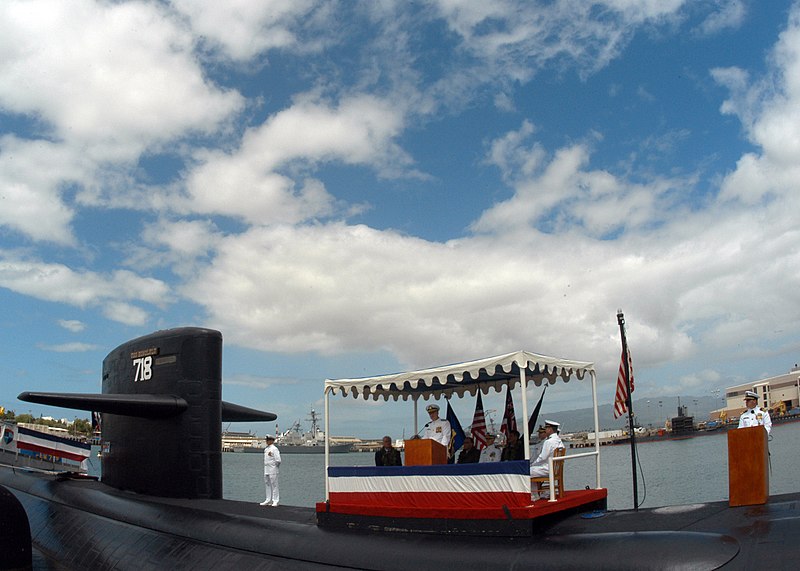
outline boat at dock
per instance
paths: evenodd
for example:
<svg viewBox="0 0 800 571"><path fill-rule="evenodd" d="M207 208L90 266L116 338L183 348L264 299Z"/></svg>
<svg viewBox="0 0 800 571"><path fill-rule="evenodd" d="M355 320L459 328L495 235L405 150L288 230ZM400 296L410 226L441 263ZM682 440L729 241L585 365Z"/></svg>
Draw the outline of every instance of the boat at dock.
<svg viewBox="0 0 800 571"><path fill-rule="evenodd" d="M0 424L0 463L21 468L57 471L73 471L86 473L85 461L90 457L91 444L81 439L70 436L64 431L55 431L49 427L2 420Z"/></svg>
<svg viewBox="0 0 800 571"><path fill-rule="evenodd" d="M719 434L738 427L738 417L711 420L695 424L693 417L682 415L679 406L679 417L674 417L662 428L639 428L635 430L635 443L648 443L674 441ZM600 446L607 446L630 444L630 437L627 430L619 430L600 431ZM774 412L771 416L773 427L800 421L800 408ZM563 439L565 445L569 448L582 448L594 446L592 434L584 432L571 435Z"/></svg>
<svg viewBox="0 0 800 571"><path fill-rule="evenodd" d="M311 424L309 431L302 431L299 419L288 430L277 434L275 444L282 454L323 454L325 450L325 434L319 427L320 416L311 408L309 420ZM222 451L234 453L263 453L266 446L265 437L259 437L251 432L234 432L225 430L222 434ZM330 453L346 453L352 451L352 445L348 443L330 443Z"/></svg>
<svg viewBox="0 0 800 571"><path fill-rule="evenodd" d="M320 415L312 408L309 413L310 430L303 432L299 420L292 424L289 429L276 435L276 445L282 454L322 454L326 452L325 441L325 433L319 426ZM352 445L348 443L335 443L331 442L328 447L328 453L346 453L352 451Z"/></svg>
<svg viewBox="0 0 800 571"><path fill-rule="evenodd" d="M221 442L222 442L222 452L247 453L263 453L266 443L264 438L260 438L251 432L234 432L226 430L222 432Z"/></svg>

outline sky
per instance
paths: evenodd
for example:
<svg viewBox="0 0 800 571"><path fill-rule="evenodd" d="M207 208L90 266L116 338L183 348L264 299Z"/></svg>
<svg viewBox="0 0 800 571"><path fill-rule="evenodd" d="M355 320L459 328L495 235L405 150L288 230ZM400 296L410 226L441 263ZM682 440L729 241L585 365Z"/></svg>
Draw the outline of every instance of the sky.
<svg viewBox="0 0 800 571"><path fill-rule="evenodd" d="M171 1L7 0L0 4L0 406L16 411L70 418L83 413L24 403L15 398L21 391L100 392L102 360L115 346L155 330L183 326L211 327L223 333L223 399L277 413L279 431L323 408L323 379L376 375L524 350L596 364L599 402L612 402L621 348L616 312L623 309L635 373L635 395L708 395L726 387L787 372L800 358L800 3L776 0L570 0L383 2L292 0ZM336 398L331 401L331 433L367 437L413 433L413 411L409 403L378 403ZM558 383L546 396L544 412L580 408L592 403L588 383ZM483 401L499 423L505 395L490 393ZM454 405L462 424L469 425L475 402L467 398ZM225 427L273 433L271 424Z"/></svg>

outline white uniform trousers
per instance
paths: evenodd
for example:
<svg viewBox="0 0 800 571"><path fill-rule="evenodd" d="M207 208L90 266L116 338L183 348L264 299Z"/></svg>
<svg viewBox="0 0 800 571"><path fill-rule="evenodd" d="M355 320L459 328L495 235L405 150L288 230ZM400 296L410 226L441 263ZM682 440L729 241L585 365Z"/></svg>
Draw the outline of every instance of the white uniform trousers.
<svg viewBox="0 0 800 571"><path fill-rule="evenodd" d="M279 501L278 473L265 474L264 476L266 495L265 503L269 504L277 505Z"/></svg>

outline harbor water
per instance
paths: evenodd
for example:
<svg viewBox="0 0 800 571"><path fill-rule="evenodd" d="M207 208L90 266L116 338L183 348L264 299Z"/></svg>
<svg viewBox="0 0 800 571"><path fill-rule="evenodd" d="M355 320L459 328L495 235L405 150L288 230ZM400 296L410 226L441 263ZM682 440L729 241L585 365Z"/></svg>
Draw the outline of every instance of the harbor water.
<svg viewBox="0 0 800 571"><path fill-rule="evenodd" d="M728 478L727 437L725 432L680 440L640 443L637 447L640 468L638 473L641 507L652 507L726 500L728 496ZM283 454L280 472L281 504L311 507L324 499L324 455L303 455ZM800 471L800 422L774 425L770 442L770 495L799 491L796 476ZM263 459L261 454L223 453L223 496L227 499L259 503L264 500ZM607 488L609 509L627 509L633 507L632 480L630 445L601 447L601 486ZM578 458L565 465L565 488L578 489L595 486L594 458ZM374 457L372 453L331 454L331 465L372 465ZM588 449L568 449L567 454L585 453ZM748 458L737 458L730 461L747 462Z"/></svg>

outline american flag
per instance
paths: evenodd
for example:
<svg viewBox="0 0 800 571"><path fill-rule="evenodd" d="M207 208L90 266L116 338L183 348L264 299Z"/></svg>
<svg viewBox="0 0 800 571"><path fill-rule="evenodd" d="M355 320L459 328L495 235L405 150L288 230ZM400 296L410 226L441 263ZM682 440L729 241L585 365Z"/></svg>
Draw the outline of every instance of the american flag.
<svg viewBox="0 0 800 571"><path fill-rule="evenodd" d="M627 389L628 385L625 378L625 360L627 355L628 369L630 377L629 382L631 394L634 389L634 381L633 370L630 352L627 347L623 349L617 380L614 408L614 419L618 418L627 412L627 408L626 404L628 396Z"/></svg>
<svg viewBox="0 0 800 571"><path fill-rule="evenodd" d="M484 412L482 402L481 393L478 392L476 406L471 427L471 432L475 445L478 449L482 449L487 445L486 434L486 426Z"/></svg>
<svg viewBox="0 0 800 571"><path fill-rule="evenodd" d="M510 387L507 386L507 392L504 416L503 417L501 428L501 432L505 435L507 440L510 433L517 430L517 424L511 391Z"/></svg>

